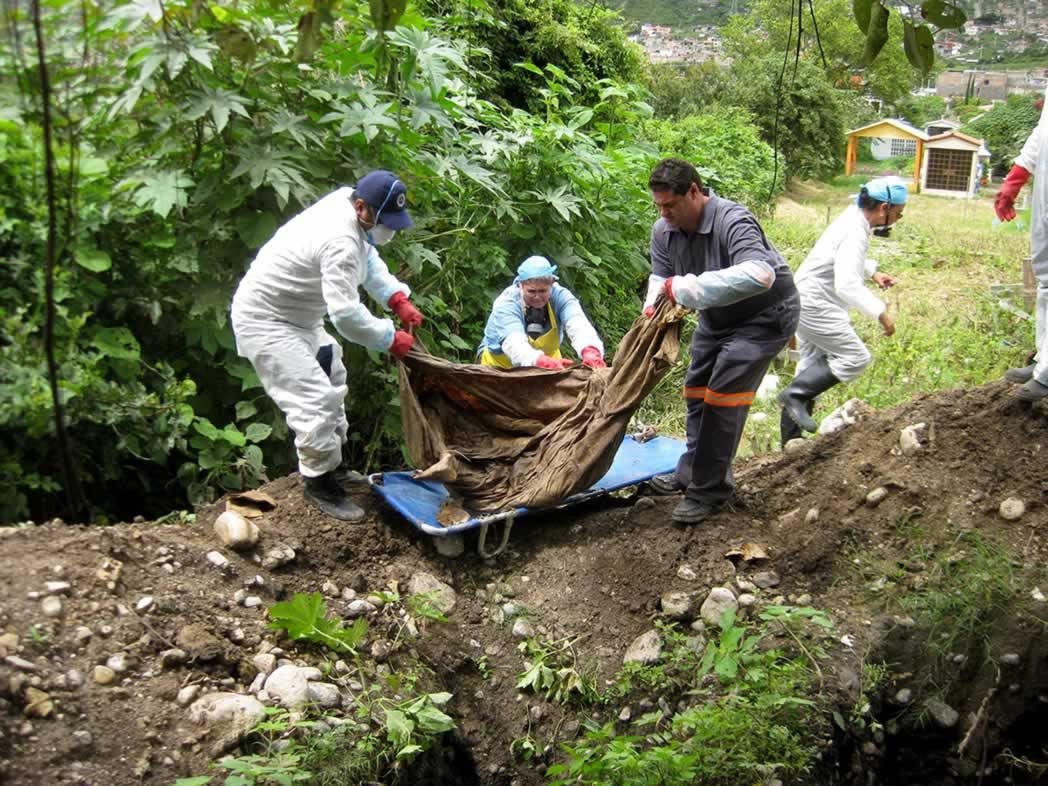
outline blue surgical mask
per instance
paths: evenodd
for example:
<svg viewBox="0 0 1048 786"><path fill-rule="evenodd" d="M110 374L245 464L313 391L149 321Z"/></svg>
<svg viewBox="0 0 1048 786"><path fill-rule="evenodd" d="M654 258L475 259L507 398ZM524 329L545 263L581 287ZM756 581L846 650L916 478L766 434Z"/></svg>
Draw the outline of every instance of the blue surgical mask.
<svg viewBox="0 0 1048 786"><path fill-rule="evenodd" d="M392 240L396 233L396 231L383 224L377 224L372 229L367 232L367 236L368 242L375 246L381 246L386 244Z"/></svg>

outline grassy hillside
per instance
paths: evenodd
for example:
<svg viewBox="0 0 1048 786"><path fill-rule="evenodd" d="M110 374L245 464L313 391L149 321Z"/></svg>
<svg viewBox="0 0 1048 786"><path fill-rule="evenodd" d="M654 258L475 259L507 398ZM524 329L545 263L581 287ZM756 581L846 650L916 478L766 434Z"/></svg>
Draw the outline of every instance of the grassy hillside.
<svg viewBox="0 0 1048 786"><path fill-rule="evenodd" d="M731 12L733 7L732 0L613 0L608 6L620 10L626 19L638 24L651 23L681 28L705 24L722 24ZM744 11L748 5L747 0L737 0L735 6L737 11Z"/></svg>

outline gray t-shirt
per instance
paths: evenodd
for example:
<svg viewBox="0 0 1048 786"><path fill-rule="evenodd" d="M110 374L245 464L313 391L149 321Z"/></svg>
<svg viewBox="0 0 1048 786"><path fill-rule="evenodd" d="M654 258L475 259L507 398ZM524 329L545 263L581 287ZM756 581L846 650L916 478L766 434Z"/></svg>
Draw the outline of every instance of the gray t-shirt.
<svg viewBox="0 0 1048 786"><path fill-rule="evenodd" d="M743 205L718 197L711 188L702 190L709 196L696 231L691 235L672 227L661 217L652 228L650 250L653 274L663 277L719 271L750 260L763 261L773 268L776 277L771 289L730 305L705 309L702 313L718 328L737 324L796 292L790 267L767 238L753 214Z"/></svg>

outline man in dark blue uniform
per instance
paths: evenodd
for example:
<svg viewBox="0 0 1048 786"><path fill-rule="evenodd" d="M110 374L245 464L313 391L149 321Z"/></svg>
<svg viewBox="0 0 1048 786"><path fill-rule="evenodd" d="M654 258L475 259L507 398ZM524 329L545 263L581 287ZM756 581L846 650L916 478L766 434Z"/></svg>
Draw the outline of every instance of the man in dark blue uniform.
<svg viewBox="0 0 1048 786"><path fill-rule="evenodd" d="M687 403L687 447L675 472L653 478L650 485L655 493L668 494L684 491L685 497L671 515L675 523L696 524L717 512L732 500L735 486L731 466L757 388L771 362L793 334L799 319L800 302L789 267L767 238L754 216L746 207L718 196L709 188L704 188L696 168L684 160L669 158L658 163L649 179L650 191L661 216L653 225L650 248L652 267L645 308L647 314L661 292L679 306L699 311L699 321L691 342L691 361L683 392Z"/></svg>

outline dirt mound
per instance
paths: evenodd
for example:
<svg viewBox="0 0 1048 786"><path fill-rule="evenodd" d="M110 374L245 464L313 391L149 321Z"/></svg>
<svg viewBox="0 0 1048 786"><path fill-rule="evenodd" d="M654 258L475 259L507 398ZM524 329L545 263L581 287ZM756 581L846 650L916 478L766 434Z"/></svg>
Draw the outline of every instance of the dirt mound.
<svg viewBox="0 0 1048 786"><path fill-rule="evenodd" d="M1016 405L1002 383L924 396L783 454L753 459L739 470L740 505L698 528L678 529L668 519L677 499L636 494L518 520L507 552L490 562L471 554L450 560L363 489L355 497L370 515L358 526L328 520L303 502L298 477L283 478L264 487L278 507L255 520L262 532L259 547L241 554L222 548L211 527L222 505L201 511L193 524L136 523L94 528L58 524L1 530L0 578L6 588L0 610L0 782L14 784L169 784L179 777L207 772L207 762L237 739L222 739L187 718L194 687L247 694L260 669L257 654L319 661L266 628L265 608L295 592L324 591L332 608L346 614L350 603L376 591L403 593L421 571L454 588L456 601L444 624L424 620L415 639L401 611L371 610L371 640L392 642L392 654L375 655L389 671L414 658L427 665L440 688L455 694L448 706L483 784L538 784L562 742L571 742L586 714L617 713L617 708L585 713L517 691L522 662L512 618L523 619L547 640L579 636L574 649L600 679L617 672L628 644L653 626L662 593L746 585L758 570L768 575L766 597L829 610L846 644L838 645L823 669L853 698L864 659L888 639L868 595L873 563L907 565L917 541L938 543L969 531L1004 540L1019 561L1043 566L1046 554L1048 423L1043 409ZM727 550L746 542L761 544L770 558L755 566L725 558ZM979 692L946 696L962 714L979 712L982 672L971 672L969 681ZM1021 697L1048 688L1031 662L1026 685L1013 693L1012 721L1023 716ZM900 429L920 423L917 450L907 455L900 448ZM1018 521L1002 519L998 507L1013 496L1026 507ZM286 565L262 560L279 542L296 554ZM536 756L522 762L515 741L542 739ZM890 574L891 586L914 589L908 576ZM870 742L882 757L891 744ZM928 576L931 568L919 566L912 576Z"/></svg>

